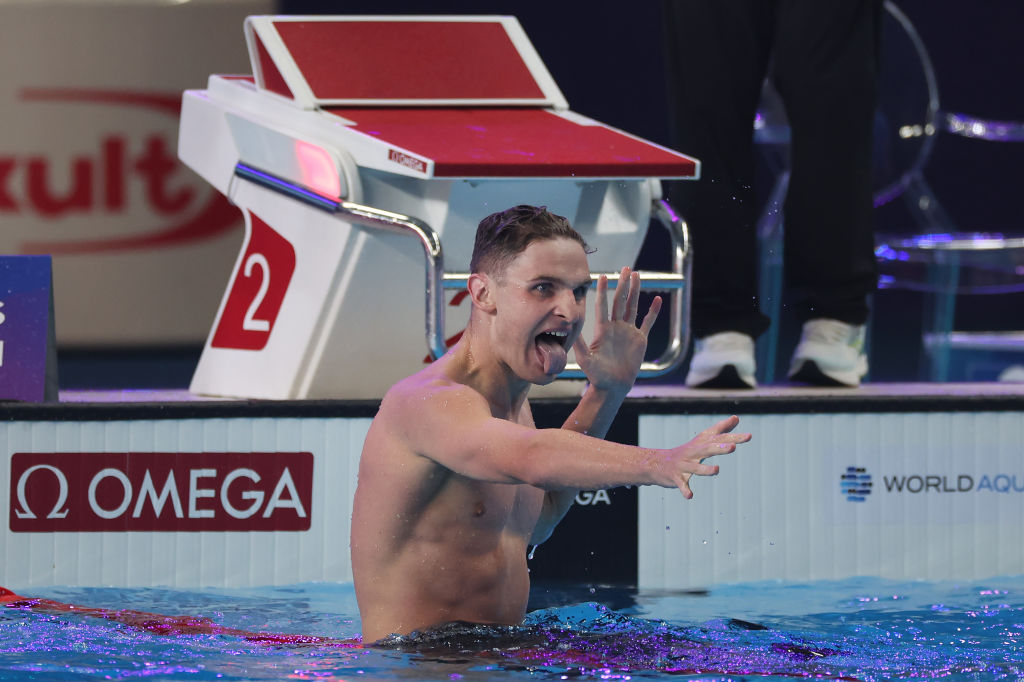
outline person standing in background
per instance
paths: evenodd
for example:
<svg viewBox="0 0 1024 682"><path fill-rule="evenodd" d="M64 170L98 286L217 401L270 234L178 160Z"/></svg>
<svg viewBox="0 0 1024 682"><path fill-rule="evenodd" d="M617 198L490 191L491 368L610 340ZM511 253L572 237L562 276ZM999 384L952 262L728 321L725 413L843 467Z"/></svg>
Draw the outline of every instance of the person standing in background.
<svg viewBox="0 0 1024 682"><path fill-rule="evenodd" d="M755 388L754 341L771 323L758 307L757 212L754 189L753 124L764 80L769 74L784 103L791 130L791 177L785 203L784 268L786 283L797 295L796 307L803 331L788 372L790 380L819 385L857 386L868 369L863 347L868 310L867 300L878 284L874 250L871 157L882 0L664 0L663 8L674 146L702 160L702 178L696 183L677 183L669 195L690 226L694 251L692 330L696 342L685 384L692 387Z"/></svg>

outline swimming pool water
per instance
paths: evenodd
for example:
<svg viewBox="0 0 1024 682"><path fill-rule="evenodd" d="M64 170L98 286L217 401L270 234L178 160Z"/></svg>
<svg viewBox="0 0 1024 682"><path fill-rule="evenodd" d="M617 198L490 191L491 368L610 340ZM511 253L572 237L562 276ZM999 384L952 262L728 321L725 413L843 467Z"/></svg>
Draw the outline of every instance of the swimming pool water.
<svg viewBox="0 0 1024 682"><path fill-rule="evenodd" d="M913 679L1004 680L1024 678L1024 575L977 582L896 582L871 578L801 584L766 582L716 587L706 592L657 591L595 586L534 585L528 619L522 628L470 630L443 636L436 642L396 641L394 650L353 648L346 643L288 643L251 641L239 636L204 633L163 635L107 618L18 608L0 608L0 680L84 680L147 678L157 680L456 680L592 679L635 680L664 678L713 680L834 678L868 680ZM305 584L293 586L230 590L75 588L20 589L21 594L88 606L210 618L219 625L246 631L316 635L343 641L359 635L358 611L351 585Z"/></svg>

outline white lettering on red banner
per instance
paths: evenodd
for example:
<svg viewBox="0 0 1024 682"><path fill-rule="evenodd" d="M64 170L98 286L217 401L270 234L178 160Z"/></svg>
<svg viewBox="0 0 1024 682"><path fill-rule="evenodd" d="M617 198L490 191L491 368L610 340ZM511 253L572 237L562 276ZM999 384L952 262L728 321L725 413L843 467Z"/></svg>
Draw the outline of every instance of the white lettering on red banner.
<svg viewBox="0 0 1024 682"><path fill-rule="evenodd" d="M16 453L11 457L9 507L9 524L11 532L238 531L305 531L311 526L313 455L307 452L233 453Z"/></svg>
<svg viewBox="0 0 1024 682"><path fill-rule="evenodd" d="M118 89L26 88L18 91L18 104L26 107L24 116L49 116L54 111L70 112L78 109L31 108L49 103L111 107L110 116L120 121L157 113L167 118L153 122L154 130L140 134L101 134L83 129L84 140L96 135L96 151L67 157L59 148L0 154L0 215L35 218L30 231L32 238L19 245L22 253L77 254L155 249L203 241L237 228L239 211L224 197L186 172L175 156L175 129L180 115L181 92L159 93ZM111 232L76 234L60 221L70 217L96 218L102 215ZM132 224L118 226L117 216ZM141 206L132 205L141 198Z"/></svg>
<svg viewBox="0 0 1024 682"><path fill-rule="evenodd" d="M426 173L427 169L426 162L422 160L390 148L388 154L388 160L421 173Z"/></svg>

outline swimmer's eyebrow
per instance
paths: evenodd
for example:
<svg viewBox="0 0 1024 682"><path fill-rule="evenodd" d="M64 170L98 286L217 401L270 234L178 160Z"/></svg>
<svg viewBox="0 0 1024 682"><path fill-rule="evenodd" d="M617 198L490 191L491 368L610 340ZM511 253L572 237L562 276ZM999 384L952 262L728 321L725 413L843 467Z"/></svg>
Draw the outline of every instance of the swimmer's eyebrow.
<svg viewBox="0 0 1024 682"><path fill-rule="evenodd" d="M545 281L554 282L566 286L571 289L576 289L581 287L589 289L593 282L593 278L588 276L586 280L579 280L575 283L560 277L548 275L538 275L530 280L530 283Z"/></svg>

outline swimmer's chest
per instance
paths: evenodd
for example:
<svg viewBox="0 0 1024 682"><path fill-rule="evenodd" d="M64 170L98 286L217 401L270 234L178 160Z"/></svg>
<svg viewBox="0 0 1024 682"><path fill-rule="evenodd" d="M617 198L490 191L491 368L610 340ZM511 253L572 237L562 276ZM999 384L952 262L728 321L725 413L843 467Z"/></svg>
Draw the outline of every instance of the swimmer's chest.
<svg viewBox="0 0 1024 682"><path fill-rule="evenodd" d="M469 526L483 531L531 534L539 516L543 500L543 491L528 485L497 484L478 481L455 475L442 493L444 499L442 503L446 510L446 515L456 524Z"/></svg>

